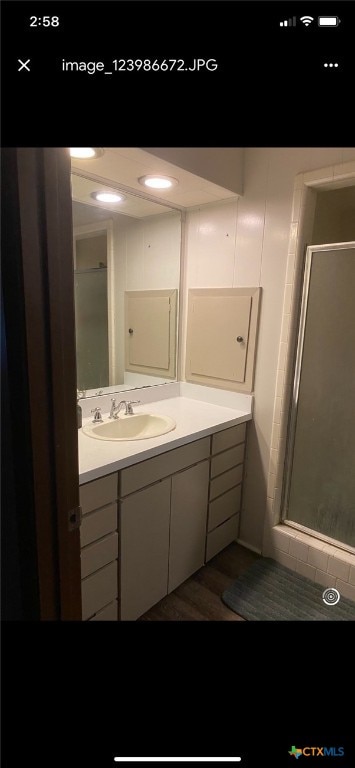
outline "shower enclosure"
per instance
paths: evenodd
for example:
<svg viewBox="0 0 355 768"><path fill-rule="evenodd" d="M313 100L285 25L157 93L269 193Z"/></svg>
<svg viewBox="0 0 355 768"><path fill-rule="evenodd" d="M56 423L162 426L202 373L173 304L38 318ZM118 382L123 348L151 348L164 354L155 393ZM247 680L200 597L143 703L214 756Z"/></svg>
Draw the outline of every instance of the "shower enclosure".
<svg viewBox="0 0 355 768"><path fill-rule="evenodd" d="M308 246L306 257L303 290L299 326L292 401L291 405L283 498L283 522L353 552L355 544L355 242Z"/></svg>
<svg viewBox="0 0 355 768"><path fill-rule="evenodd" d="M107 268L102 268L84 269L75 271L75 320L77 363L77 386L79 390L84 390L109 386L108 316L107 281Z"/></svg>

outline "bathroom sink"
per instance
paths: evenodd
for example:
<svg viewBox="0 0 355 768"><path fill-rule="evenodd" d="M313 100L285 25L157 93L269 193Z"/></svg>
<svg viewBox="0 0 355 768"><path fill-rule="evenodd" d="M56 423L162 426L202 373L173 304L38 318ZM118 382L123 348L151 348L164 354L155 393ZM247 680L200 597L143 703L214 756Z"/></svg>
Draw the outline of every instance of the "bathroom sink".
<svg viewBox="0 0 355 768"><path fill-rule="evenodd" d="M170 417L144 413L132 415L121 416L117 419L110 420L95 424L91 423L83 426L82 431L87 435L94 438L102 440L121 441L146 439L160 436L176 428L176 422Z"/></svg>

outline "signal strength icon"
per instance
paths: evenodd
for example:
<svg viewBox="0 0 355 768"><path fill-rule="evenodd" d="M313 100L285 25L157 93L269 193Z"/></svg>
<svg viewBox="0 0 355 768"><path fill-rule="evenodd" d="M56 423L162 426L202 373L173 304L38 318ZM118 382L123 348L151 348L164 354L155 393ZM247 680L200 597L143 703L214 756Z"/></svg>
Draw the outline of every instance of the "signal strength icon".
<svg viewBox="0 0 355 768"><path fill-rule="evenodd" d="M280 27L292 27L296 26L296 17L292 17L287 20L287 19L280 22Z"/></svg>
<svg viewBox="0 0 355 768"><path fill-rule="evenodd" d="M304 17L300 17L300 21L306 26L309 26L314 20L314 18L310 16L302 16Z"/></svg>

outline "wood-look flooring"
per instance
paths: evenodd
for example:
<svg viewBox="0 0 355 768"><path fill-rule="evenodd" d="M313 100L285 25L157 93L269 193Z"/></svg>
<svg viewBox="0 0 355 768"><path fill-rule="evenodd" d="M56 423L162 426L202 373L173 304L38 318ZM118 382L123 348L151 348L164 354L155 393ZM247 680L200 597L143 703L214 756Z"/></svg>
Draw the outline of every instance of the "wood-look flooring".
<svg viewBox="0 0 355 768"><path fill-rule="evenodd" d="M242 621L245 620L225 606L221 599L223 591L257 559L258 555L235 543L232 543L174 591L165 597L138 620L143 621Z"/></svg>

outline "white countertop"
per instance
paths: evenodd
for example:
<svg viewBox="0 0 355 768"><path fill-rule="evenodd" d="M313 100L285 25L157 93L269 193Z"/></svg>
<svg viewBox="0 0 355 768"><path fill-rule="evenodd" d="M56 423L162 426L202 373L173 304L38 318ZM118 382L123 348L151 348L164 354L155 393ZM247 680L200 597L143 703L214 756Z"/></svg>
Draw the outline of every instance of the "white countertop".
<svg viewBox="0 0 355 768"><path fill-rule="evenodd" d="M176 421L176 428L170 432L155 438L127 441L107 441L95 439L83 433L82 429L78 429L79 457L79 479L80 485L180 446L248 420L252 419L252 397L234 395L229 398L228 407L209 402L205 399L196 399L197 390L205 389L201 398L209 397L206 388L184 385L184 392L188 392L191 396L180 396L144 403L133 407L135 413L147 413L170 416ZM83 426L91 421L91 417L83 419ZM103 407L102 412L104 421L108 416ZM235 397L235 407L230 407ZM135 395L140 396L136 390Z"/></svg>

